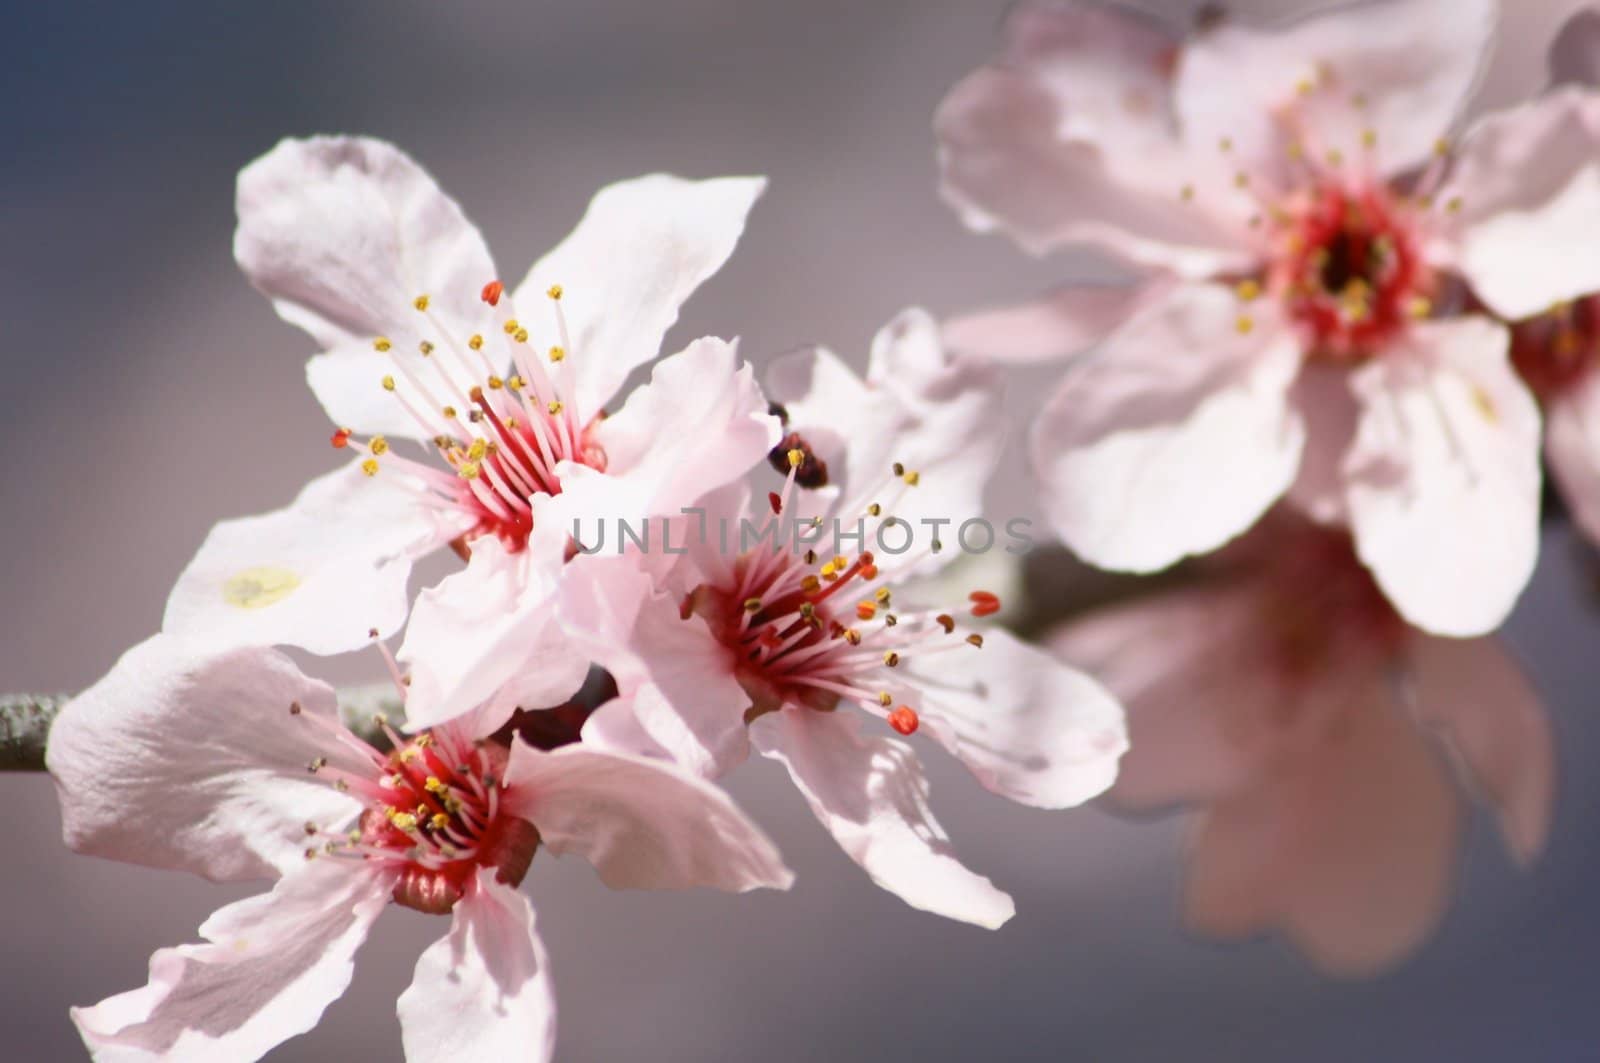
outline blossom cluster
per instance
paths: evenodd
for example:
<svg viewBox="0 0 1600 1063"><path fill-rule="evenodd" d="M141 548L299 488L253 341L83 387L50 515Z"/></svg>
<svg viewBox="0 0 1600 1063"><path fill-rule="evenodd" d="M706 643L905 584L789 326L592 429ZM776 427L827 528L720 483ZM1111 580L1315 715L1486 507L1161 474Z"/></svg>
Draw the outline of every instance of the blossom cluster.
<svg viewBox="0 0 1600 1063"><path fill-rule="evenodd" d="M1493 0L1390 0L1265 30L1209 20L1190 34L1087 0L1025 0L1007 18L1001 55L957 84L935 115L943 193L972 229L1003 231L1032 253L1089 244L1129 269L1126 287L1067 287L1033 301L942 321L916 307L897 313L873 340L863 375L825 348L771 359L760 379L733 341L708 336L661 355L682 304L731 259L767 181L652 175L603 187L575 228L515 285L503 280L479 231L419 164L386 142L345 136L285 140L239 174L234 255L248 279L318 347L305 369L340 463L279 510L216 524L171 591L161 629L64 710L49 739L68 846L85 853L272 887L212 914L196 943L156 952L147 984L72 1013L97 1060L252 1060L312 1026L349 983L358 949L389 904L449 918L397 1005L407 1058L548 1059L555 1047L555 993L524 883L541 856L581 855L611 888L786 889L794 878L774 845L718 784L754 753L780 763L819 822L874 882L919 910L993 929L1016 914L1010 895L962 862L932 811L920 754L937 745L989 792L1036 809L1070 809L1108 792L1123 807L1201 805L1184 906L1192 926L1226 936L1281 930L1329 971L1372 971L1415 948L1448 899L1466 784L1496 805L1512 852L1532 860L1549 829L1554 751L1537 697L1493 635L1528 582L1538 553L1543 451L1581 529L1600 533L1600 95L1584 82L1600 61L1596 18L1580 15L1561 36L1556 88L1454 135L1495 30ZM1008 595L961 585L960 554L1031 544L1026 521L989 520L984 491L1004 470L1006 370L1049 362L1061 371L1028 436L1048 529L1092 565L1147 574L1205 554L1181 587L1075 620L1034 646L1001 627ZM401 711L356 722L295 661L357 652L384 663ZM449 575L419 589L419 561L455 557Z"/></svg>

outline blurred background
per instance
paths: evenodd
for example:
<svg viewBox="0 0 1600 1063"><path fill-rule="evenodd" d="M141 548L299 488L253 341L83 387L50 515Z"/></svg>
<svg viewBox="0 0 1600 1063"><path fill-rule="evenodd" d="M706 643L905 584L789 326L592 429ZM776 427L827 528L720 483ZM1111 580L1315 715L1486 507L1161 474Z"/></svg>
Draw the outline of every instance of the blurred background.
<svg viewBox="0 0 1600 1063"><path fill-rule="evenodd" d="M80 690L159 624L166 591L213 521L285 504L309 476L332 466L326 420L302 382L309 340L277 319L231 263L234 173L284 135L357 131L392 139L427 166L483 229L508 281L563 235L601 184L651 171L770 174L773 183L732 263L691 302L668 347L702 334L738 335L749 358L820 340L860 365L873 330L902 306L918 302L943 315L1098 271L1091 260L1030 261L1000 239L967 235L936 197L931 114L945 90L995 49L1001 1L592 0L566 3L283 2L6 5L0 52L0 320L4 326L0 583L5 592L0 689ZM1263 1060L1580 1060L1600 1057L1593 961L1600 952L1600 858L1587 843L1600 819L1600 785L1585 767L1600 751L1592 693L1600 676L1593 574L1564 526L1553 526L1538 574L1507 631L1549 701L1561 757L1560 806L1548 852L1530 873L1514 870L1481 814L1471 830L1456 902L1437 937L1409 964L1367 983L1330 982L1276 941L1224 946L1188 939L1175 925L1182 821L1123 821L1097 809L1050 815L1007 805L929 749L935 806L966 861L1015 894L1020 915L997 934L944 922L879 891L834 847L775 765L751 763L731 788L780 843L800 877L791 895L613 894L581 862L538 859L529 878L560 995L559 1060ZM0 777L10 834L0 865L0 1055L17 1062L83 1058L65 1010L143 983L151 950L190 939L210 910L251 890L72 856L61 848L54 795L46 777ZM271 1059L400 1058L393 1002L443 921L392 909L361 956L354 985L313 1034L287 1043ZM1544 84L1544 43L1575 2L1522 0L1511 8L1480 108L1521 98ZM1009 514L1033 513L1020 457L996 479L993 502ZM1263 0L1229 5L1241 17L1285 16L1305 5ZM380 664L373 654L320 671L334 680L369 677ZM1043 376L1020 376L1013 387L1019 425ZM1199 3L1147 0L1151 11L1187 21Z"/></svg>

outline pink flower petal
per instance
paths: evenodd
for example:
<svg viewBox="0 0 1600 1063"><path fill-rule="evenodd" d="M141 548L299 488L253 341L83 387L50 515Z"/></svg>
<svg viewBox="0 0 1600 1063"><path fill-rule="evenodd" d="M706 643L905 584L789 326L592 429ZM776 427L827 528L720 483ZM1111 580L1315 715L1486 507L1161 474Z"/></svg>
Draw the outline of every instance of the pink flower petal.
<svg viewBox="0 0 1600 1063"><path fill-rule="evenodd" d="M1440 193L1441 202L1461 201L1453 223L1459 243L1451 257L1486 304L1503 318L1514 320L1545 312L1559 301L1600 291L1600 257L1593 252L1600 240L1600 98L1586 88L1570 87L1484 119L1466 136L1449 183Z"/></svg>
<svg viewBox="0 0 1600 1063"><path fill-rule="evenodd" d="M1318 744L1254 786L1211 805L1193 836L1185 892L1186 920L1198 932L1233 938L1279 929L1323 971L1344 976L1368 975L1392 965L1413 951L1437 924L1450 900L1462 827L1462 808L1439 755L1389 703L1383 684L1373 684Z"/></svg>
<svg viewBox="0 0 1600 1063"><path fill-rule="evenodd" d="M367 645L375 628L382 637L392 634L404 623L408 609L407 582L414 562L466 529L417 502L417 496L382 476L368 477L352 464L311 481L290 506L273 513L219 522L212 530L171 591L163 621L163 630L212 647L289 644L323 655L346 652Z"/></svg>
<svg viewBox="0 0 1600 1063"><path fill-rule="evenodd" d="M749 212L766 187L764 177L727 177L696 181L657 174L609 185L596 194L579 224L564 241L535 264L514 295L520 312L530 323L546 320L549 287L559 284L576 380L575 407L586 422L616 394L631 370L657 357L664 334L676 322L681 305L727 261L742 233Z"/></svg>
<svg viewBox="0 0 1600 1063"><path fill-rule="evenodd" d="M179 868L220 880L260 878L301 867L307 821L336 827L359 811L356 802L308 774L308 764L320 755L338 760L342 749L306 722L291 720L290 705L299 704L304 714L337 717L333 690L303 676L286 656L261 647L209 653L162 634L129 650L107 676L70 703L52 727L47 760L61 799L64 841L75 851L149 866Z"/></svg>
<svg viewBox="0 0 1600 1063"><path fill-rule="evenodd" d="M1363 407L1356 439L1345 466L1350 516L1359 554L1397 609L1412 623L1436 635L1469 636L1490 632L1505 619L1532 574L1538 554L1540 417L1535 402L1508 362L1506 329L1481 317L1419 325L1403 343L1353 373L1351 385Z"/></svg>
<svg viewBox="0 0 1600 1063"><path fill-rule="evenodd" d="M1071 369L1033 429L1032 455L1042 483L1046 513L1068 546L1090 563L1118 570L1154 571L1188 555L1210 551L1248 528L1294 482L1306 429L1286 398L1302 360L1292 333L1277 326L1266 306L1252 313L1253 329L1240 331L1241 305L1230 290L1215 286L1181 286L1112 335L1089 359Z"/></svg>
<svg viewBox="0 0 1600 1063"><path fill-rule="evenodd" d="M820 821L849 857L869 873L874 882L918 909L992 929L1006 923L1016 911L1011 898L957 860L947 837L928 805L928 785L913 751L905 743L887 738L862 739L858 733L858 719L852 714L787 707L752 723L752 739L763 755L783 763Z"/></svg>
<svg viewBox="0 0 1600 1063"><path fill-rule="evenodd" d="M1535 689L1507 649L1496 639L1455 640L1424 637L1417 639L1413 654L1418 684L1418 711L1423 720L1438 727L1499 814L1501 829L1509 849L1524 864L1532 862L1545 846L1553 810L1556 771L1554 741L1548 719Z"/></svg>
<svg viewBox="0 0 1600 1063"><path fill-rule="evenodd" d="M926 656L910 653L902 660L906 699L919 713L929 733L964 764L988 790L1035 808L1072 808L1104 792L1116 778L1118 760L1129 746L1122 708L1096 681L999 629L984 631L982 647Z"/></svg>
<svg viewBox="0 0 1600 1063"><path fill-rule="evenodd" d="M543 1063L553 1056L556 1031L556 1006L545 951L536 929L532 905L516 888L497 882L492 869L484 868L454 909L450 932L426 949L416 965L413 981L397 1002L407 1060L516 1060Z"/></svg>
<svg viewBox="0 0 1600 1063"><path fill-rule="evenodd" d="M668 764L574 745L544 753L518 741L506 772L503 808L535 825L545 845L554 853L576 852L594 865L602 881L613 888L679 889L700 886L742 892L757 888L788 889L793 877L769 839L718 788Z"/></svg>
<svg viewBox="0 0 1600 1063"><path fill-rule="evenodd" d="M387 902L392 880L359 864L331 860L312 864L279 880L271 893L238 901L217 911L199 930L206 943L159 950L151 959L149 984L91 1007L73 1009L72 1018L95 1058L193 1063L258 1059L283 1041L314 1028L326 1007L344 992L352 976L354 955Z"/></svg>
<svg viewBox="0 0 1600 1063"><path fill-rule="evenodd" d="M944 344L954 352L982 357L1010 365L1031 365L1058 361L1076 355L1098 343L1150 299L1159 297L1159 285L1131 285L1123 286L1068 286L1027 302L961 314L943 323Z"/></svg>

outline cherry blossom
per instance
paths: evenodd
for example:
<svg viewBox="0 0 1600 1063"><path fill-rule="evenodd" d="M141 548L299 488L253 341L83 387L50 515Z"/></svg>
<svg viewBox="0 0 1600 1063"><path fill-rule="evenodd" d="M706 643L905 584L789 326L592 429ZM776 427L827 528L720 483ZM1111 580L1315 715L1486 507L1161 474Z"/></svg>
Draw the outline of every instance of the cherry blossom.
<svg viewBox="0 0 1600 1063"><path fill-rule="evenodd" d="M456 651L467 627L504 631L514 616L553 612L569 514L624 497L638 514L674 513L703 493L742 475L776 440L763 398L730 344L709 337L662 361L619 410L606 411L631 371L654 358L683 301L729 258L764 179L733 178L693 181L658 174L602 188L577 227L513 289L502 283L479 231L413 160L385 142L355 137L286 140L240 173L235 256L284 319L305 329L323 350L307 363L307 381L335 424L332 447L353 455L350 465L315 480L283 511L218 524L180 579L168 603L164 630L221 646L287 644L330 655L395 632L408 616L406 584L414 561L448 545L469 559L468 568L422 594L414 626L428 632L402 649L414 669L411 721L427 727L465 711L519 675L530 704L558 702L581 682L586 662L544 651L560 642L559 632L516 630L525 655L499 654L493 673L471 667Z"/></svg>
<svg viewBox="0 0 1600 1063"><path fill-rule="evenodd" d="M1386 0L1324 12L1272 30L1209 22L1186 39L1116 8L1081 2L1024 2L1007 21L1005 52L955 87L938 112L944 192L973 228L1006 232L1033 253L1087 243L1120 260L1140 276L1131 288L1064 290L1035 303L971 316L951 324L952 343L1013 361L1036 361L1098 345L1070 367L1033 430L1032 449L1052 524L1075 552L1101 567L1148 572L1227 543L1285 496L1320 520L1349 524L1361 559L1408 622L1439 635L1472 636L1498 627L1525 586L1537 557L1540 410L1512 365L1506 325L1600 289L1600 158L1591 129L1600 129L1600 97L1571 87L1479 121L1455 142L1449 136L1490 46L1498 10L1492 0Z"/></svg>
<svg viewBox="0 0 1600 1063"><path fill-rule="evenodd" d="M1095 682L998 629L977 629L957 614L985 617L1000 609L997 595L978 590L958 608L918 602L915 578L943 565L959 548L989 549L971 523L1001 450L999 387L993 368L946 356L929 315L908 310L878 334L865 381L827 350L798 351L774 365L769 387L786 434L770 457L784 478L751 509L750 488L737 484L714 493L702 503L703 534L689 536L682 563L660 584L637 565L591 566L589 593L570 596L569 623L590 633L592 655L616 677L620 697L599 710L584 729L585 742L673 758L708 777L721 775L756 750L784 765L822 823L876 882L916 907L986 926L998 926L1015 911L1009 897L959 863L927 803L928 787L913 747L895 737L925 731L995 793L1034 807L1065 808L1094 797L1110 784L1126 742L1120 709ZM740 522L772 532L753 546L732 539Z"/></svg>
<svg viewBox="0 0 1600 1063"><path fill-rule="evenodd" d="M549 1059L555 1035L555 1004L532 906L517 889L539 850L578 854L594 864L602 881L614 888L787 888L792 877L770 843L719 790L669 765L573 744L541 750L514 732L483 737L457 722L404 738L390 731L394 749L381 753L343 727L331 688L305 677L277 650L256 648L207 651L163 634L129 651L108 676L68 706L52 732L48 761L61 797L66 843L81 852L225 880L275 877L271 891L221 908L199 930L204 942L155 952L147 985L72 1012L93 1057L105 1060L252 1060L312 1026L350 982L355 954L387 903L451 917L449 932L423 952L398 1008L407 1059Z"/></svg>
<svg viewBox="0 0 1600 1063"><path fill-rule="evenodd" d="M1550 824L1555 772L1552 734L1537 696L1505 648L1493 636L1456 641L1426 634L1403 622L1356 557L1349 534L1285 515L1270 515L1257 530L1204 567L1195 583L1089 614L1047 639L1066 661L1094 670L1127 704L1132 745L1110 797L1134 812L1182 806L1196 810L1187 853L1183 917L1195 931L1230 938L1281 931L1320 968L1341 975L1371 974L1409 955L1431 932L1448 906L1464 832L1463 784L1497 811L1504 841L1518 862L1530 863L1542 849Z"/></svg>

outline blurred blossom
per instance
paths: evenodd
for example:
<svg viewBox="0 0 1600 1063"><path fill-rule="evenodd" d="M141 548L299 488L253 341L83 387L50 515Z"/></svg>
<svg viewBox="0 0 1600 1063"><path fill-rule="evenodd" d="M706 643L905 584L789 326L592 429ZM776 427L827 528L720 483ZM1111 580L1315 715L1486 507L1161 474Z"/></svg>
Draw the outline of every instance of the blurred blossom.
<svg viewBox="0 0 1600 1063"><path fill-rule="evenodd" d="M1126 702L1132 745L1111 799L1129 811L1185 806L1194 810L1183 905L1185 922L1198 932L1230 938L1280 931L1320 968L1341 975L1372 974L1411 954L1437 924L1448 903L1458 866L1465 800L1474 796L1495 810L1507 849L1524 865L1540 854L1549 828L1554 790L1554 746L1543 707L1520 669L1496 637L1448 640L1406 626L1360 563L1349 536L1280 511L1203 567L1193 585L1099 611L1057 630L1048 642L1064 659L1097 674Z"/></svg>
<svg viewBox="0 0 1600 1063"><path fill-rule="evenodd" d="M1455 146L1446 139L1477 81L1498 17L1493 0L1398 0L1335 10L1267 31L1209 19L1188 39L1114 6L1041 0L1019 6L1006 21L1003 55L956 86L938 112L944 193L973 229L1004 231L1035 254L1078 243L1099 247L1142 275L1127 289L1067 289L1038 302L955 320L949 334L959 347L1030 363L1100 344L1070 369L1034 428L1032 446L1052 523L1075 552L1104 567L1147 572L1225 544L1285 495L1319 519L1350 524L1362 560L1404 617L1436 635L1483 635L1503 622L1533 571L1538 545L1540 412L1509 360L1505 325L1600 286L1600 98L1575 87L1481 120Z"/></svg>
<svg viewBox="0 0 1600 1063"><path fill-rule="evenodd" d="M920 601L912 576L936 571L957 555L955 526L977 511L1000 452L999 379L992 367L946 354L931 316L913 309L898 316L876 337L864 381L828 350L799 350L774 364L769 388L786 433L771 457L785 479L751 511L749 486L736 484L705 499L702 527L779 518L776 542L736 551L711 536L690 534L684 559L651 594L636 589L651 577L626 559L588 568L598 576L589 594L572 596L596 660L617 676L621 697L600 709L584 731L586 742L671 758L711 776L724 774L755 750L783 764L821 822L874 881L918 908L992 928L1014 915L1012 899L960 863L927 802L928 785L914 748L893 738L860 734L857 708L905 737L925 730L993 792L1034 808L1067 808L1104 792L1127 745L1121 710L1097 683L1001 630L973 631L955 615L992 616L1003 604L992 591L975 590L960 604ZM919 549L874 551L821 538L815 548L792 549L790 530L825 529L829 517L873 529L936 519L953 530Z"/></svg>
<svg viewBox="0 0 1600 1063"><path fill-rule="evenodd" d="M355 954L387 902L453 919L448 933L425 951L398 1006L407 1059L549 1059L555 1036L554 997L531 905L517 889L540 848L587 857L610 887L787 888L792 879L771 842L718 790L670 767L568 743L551 750L534 747L518 733L484 735L456 722L406 740L389 730L394 749L381 753L344 728L330 687L305 677L277 650L250 648L210 653L163 634L129 651L107 677L69 705L51 734L50 767L60 790L67 843L77 851L234 880L276 877L272 892L220 908L200 929L207 943L162 950L151 959L149 985L72 1012L92 1056L105 1060L252 1060L314 1025L350 982Z"/></svg>

